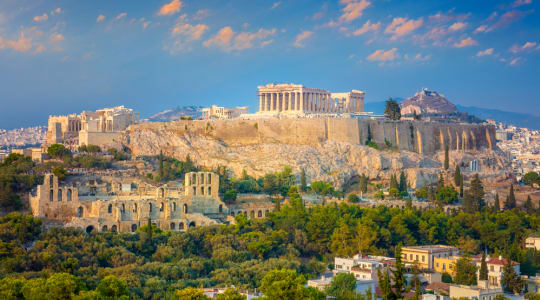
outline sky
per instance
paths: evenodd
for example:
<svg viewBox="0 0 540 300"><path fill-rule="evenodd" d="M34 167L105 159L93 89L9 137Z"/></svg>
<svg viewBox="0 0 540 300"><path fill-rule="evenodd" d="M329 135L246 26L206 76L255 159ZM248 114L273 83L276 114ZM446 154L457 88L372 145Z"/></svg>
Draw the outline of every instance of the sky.
<svg viewBox="0 0 540 300"><path fill-rule="evenodd" d="M120 105L132 108L145 117L167 109L187 105L250 106L252 113L258 109L257 86L269 83L296 83L340 93L356 89L365 91L367 102L386 100L390 97L408 98L423 87L437 91L456 104L506 110L540 115L540 0L479 0L475 1L395 0L347 0L325 1L306 0L278 1L254 0L158 0L146 1L124 0L1 0L0 5L0 127L6 129L46 124L48 115L60 115Z"/></svg>

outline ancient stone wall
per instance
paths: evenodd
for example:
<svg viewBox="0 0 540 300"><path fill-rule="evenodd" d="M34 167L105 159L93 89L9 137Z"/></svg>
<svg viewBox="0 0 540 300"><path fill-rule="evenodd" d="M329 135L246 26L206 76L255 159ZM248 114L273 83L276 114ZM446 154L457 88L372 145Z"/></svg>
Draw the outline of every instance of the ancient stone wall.
<svg viewBox="0 0 540 300"><path fill-rule="evenodd" d="M452 150L473 150L494 149L495 129L491 126L466 124L405 121L371 120L347 118L329 118L273 119L246 120L183 121L164 123L148 123L132 125L125 133L124 142L128 145L137 141L129 141L137 136L129 133L146 130L161 131L178 136L202 136L217 140L229 146L242 146L272 143L279 143L293 145L315 145L325 141L344 142L363 146L368 138L368 132L371 132L373 142L382 145L389 143L402 150L406 150L422 154L432 154L444 149L446 145Z"/></svg>

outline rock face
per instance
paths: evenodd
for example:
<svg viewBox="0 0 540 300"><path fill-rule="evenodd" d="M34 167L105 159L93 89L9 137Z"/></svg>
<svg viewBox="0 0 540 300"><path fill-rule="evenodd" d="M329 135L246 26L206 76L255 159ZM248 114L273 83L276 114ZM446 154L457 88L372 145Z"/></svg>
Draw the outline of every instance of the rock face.
<svg viewBox="0 0 540 300"><path fill-rule="evenodd" d="M164 123L145 123L132 126L124 133L123 142L136 155L155 155L161 151L166 155L184 159L188 155L200 165L211 168L221 165L227 166L238 176L245 170L251 175L259 176L280 170L285 166L290 166L296 175L304 168L310 181L321 180L333 182L337 188L352 178L364 173L371 178L388 179L391 174L405 170L412 187L422 186L435 181L440 170L441 163L435 155L447 143L454 149L460 149L463 144L462 133L466 132L466 136L475 136L475 144L467 142L467 148L487 158L497 155L488 142L491 133L483 127L439 127L420 122L401 123L393 122L388 123L346 119L306 119L290 120L268 119L258 120L184 121ZM385 139L396 146L391 150L377 150L363 145L367 134L368 123L374 141L384 143ZM416 143L409 141L411 135L424 142ZM430 155L422 155L422 148L429 150ZM494 166L494 172L500 171L500 167ZM419 151L409 151L408 146L414 150L420 147ZM483 159L478 163L482 167ZM410 126L417 129L410 130Z"/></svg>
<svg viewBox="0 0 540 300"><path fill-rule="evenodd" d="M455 105L446 99L443 95L438 93L434 91L430 91L424 88L419 92L417 92L414 96L407 99L401 104L401 111L403 115L413 114L415 111L417 115L433 114L446 114L457 113L458 111Z"/></svg>

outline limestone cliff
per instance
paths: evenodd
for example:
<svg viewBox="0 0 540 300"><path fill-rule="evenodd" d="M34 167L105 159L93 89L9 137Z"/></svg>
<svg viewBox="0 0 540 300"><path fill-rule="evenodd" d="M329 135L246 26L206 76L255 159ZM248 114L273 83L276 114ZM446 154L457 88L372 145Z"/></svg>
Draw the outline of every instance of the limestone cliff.
<svg viewBox="0 0 540 300"><path fill-rule="evenodd" d="M438 93L434 91L430 91L426 89L422 89L421 91L417 93L412 97L405 100L401 105L402 114L412 114L415 112L420 115L429 114L446 114L457 113L458 111L455 105L446 99L443 95Z"/></svg>
<svg viewBox="0 0 540 300"><path fill-rule="evenodd" d="M167 155L183 159L189 154L199 164L208 167L227 165L237 176L245 169L249 174L258 176L279 170L284 166L291 166L297 175L304 167L310 180L322 180L334 182L338 186L358 175L364 173L370 177L386 179L393 173L405 170L413 187L436 181L442 163L435 154L448 145L452 149L475 151L481 167L487 172L499 172L505 164L492 149L492 129L483 126L461 125L441 125L419 122L393 122L344 119L262 119L260 120L198 121L184 121L164 123L146 123L131 126L124 134L124 144L131 149L134 155L154 155L162 151ZM369 130L373 141L382 145L387 141L393 144L394 150L377 150L364 146ZM464 156L455 156L457 163Z"/></svg>

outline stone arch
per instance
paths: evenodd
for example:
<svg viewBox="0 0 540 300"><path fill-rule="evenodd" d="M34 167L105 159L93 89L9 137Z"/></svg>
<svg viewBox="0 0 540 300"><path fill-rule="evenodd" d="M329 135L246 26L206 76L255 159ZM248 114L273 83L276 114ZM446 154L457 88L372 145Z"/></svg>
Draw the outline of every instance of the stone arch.
<svg viewBox="0 0 540 300"><path fill-rule="evenodd" d="M211 173L208 173L207 176L207 184L211 184L212 180Z"/></svg>
<svg viewBox="0 0 540 300"><path fill-rule="evenodd" d="M138 207L137 203L134 203L134 205L133 212L137 212L138 208Z"/></svg>
<svg viewBox="0 0 540 300"><path fill-rule="evenodd" d="M131 227L131 232L136 232L137 228L137 224L132 224Z"/></svg>
<svg viewBox="0 0 540 300"><path fill-rule="evenodd" d="M182 222L180 222L178 228L180 230L184 230L184 223Z"/></svg>
<svg viewBox="0 0 540 300"><path fill-rule="evenodd" d="M203 196L205 195L204 190L204 186L201 186L200 189L200 195Z"/></svg>
<svg viewBox="0 0 540 300"><path fill-rule="evenodd" d="M191 177L191 183L192 185L196 185L196 175L194 172Z"/></svg>
<svg viewBox="0 0 540 300"><path fill-rule="evenodd" d="M224 205L220 204L218 210L219 213L222 213L223 211L223 206Z"/></svg>
<svg viewBox="0 0 540 300"><path fill-rule="evenodd" d="M88 226L87 226L85 231L87 232L85 233L90 233L94 230L94 226L90 225Z"/></svg>
<svg viewBox="0 0 540 300"><path fill-rule="evenodd" d="M188 205L186 204L183 205L183 210L184 214L187 214L188 212Z"/></svg>
<svg viewBox="0 0 540 300"><path fill-rule="evenodd" d="M210 185L207 189L207 195L210 196L211 194L211 189Z"/></svg>
<svg viewBox="0 0 540 300"><path fill-rule="evenodd" d="M116 234L117 230L117 226L116 225L112 225L111 230L111 232L115 232Z"/></svg>
<svg viewBox="0 0 540 300"><path fill-rule="evenodd" d="M80 206L77 210L77 217L83 217L83 214L84 210L82 206Z"/></svg>
<svg viewBox="0 0 540 300"><path fill-rule="evenodd" d="M101 232L102 230L102 232L106 232L108 229L107 225L103 225L102 228Z"/></svg>
<svg viewBox="0 0 540 300"><path fill-rule="evenodd" d="M57 201L61 202L62 200L62 189L58 189L57 196Z"/></svg>
<svg viewBox="0 0 540 300"><path fill-rule="evenodd" d="M160 211L161 213L164 209L164 204L162 201L160 204Z"/></svg>
<svg viewBox="0 0 540 300"><path fill-rule="evenodd" d="M72 201L72 191L73 190L69 189L67 191L67 201Z"/></svg>
<svg viewBox="0 0 540 300"><path fill-rule="evenodd" d="M255 212L253 209L250 213L250 218L254 218L255 216Z"/></svg>
<svg viewBox="0 0 540 300"><path fill-rule="evenodd" d="M165 192L164 188L160 188L159 191L159 196L160 198L164 198L165 196Z"/></svg>
<svg viewBox="0 0 540 300"><path fill-rule="evenodd" d="M125 205L123 202L121 208L122 213L125 213Z"/></svg>
<svg viewBox="0 0 540 300"><path fill-rule="evenodd" d="M196 223L193 221L189 223L189 227L196 227Z"/></svg>
<svg viewBox="0 0 540 300"><path fill-rule="evenodd" d="M170 223L170 228L171 230L175 230L175 223L173 222Z"/></svg>
<svg viewBox="0 0 540 300"><path fill-rule="evenodd" d="M110 204L109 203L108 208L107 210L110 215L112 212L112 204Z"/></svg>
<svg viewBox="0 0 540 300"><path fill-rule="evenodd" d="M198 183L203 184L204 184L205 180L204 179L204 174L201 173L200 176L200 182Z"/></svg>
<svg viewBox="0 0 540 300"><path fill-rule="evenodd" d="M257 213L257 217L260 218L264 217L263 216L262 212L260 209Z"/></svg>
<svg viewBox="0 0 540 300"><path fill-rule="evenodd" d="M55 190L51 189L49 194L49 198L50 202L53 202L54 198L54 191Z"/></svg>

